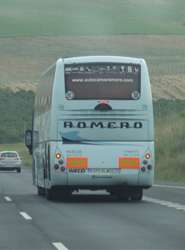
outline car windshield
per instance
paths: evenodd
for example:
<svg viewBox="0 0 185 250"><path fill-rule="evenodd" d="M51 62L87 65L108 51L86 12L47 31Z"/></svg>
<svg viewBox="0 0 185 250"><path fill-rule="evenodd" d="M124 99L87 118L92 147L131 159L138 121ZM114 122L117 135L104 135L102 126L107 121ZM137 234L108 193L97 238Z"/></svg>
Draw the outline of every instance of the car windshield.
<svg viewBox="0 0 185 250"><path fill-rule="evenodd" d="M15 157L19 156L15 153L7 152L9 153L3 153L2 152L1 157L11 157L9 158L13 157Z"/></svg>

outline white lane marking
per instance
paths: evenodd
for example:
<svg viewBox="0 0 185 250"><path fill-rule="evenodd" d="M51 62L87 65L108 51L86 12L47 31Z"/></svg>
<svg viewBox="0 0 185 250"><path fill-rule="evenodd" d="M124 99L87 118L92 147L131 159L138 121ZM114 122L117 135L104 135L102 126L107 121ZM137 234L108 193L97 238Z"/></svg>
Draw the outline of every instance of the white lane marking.
<svg viewBox="0 0 185 250"><path fill-rule="evenodd" d="M155 203L158 204L166 206L170 208L174 208L176 209L185 211L185 205L183 205L176 203L169 202L161 200L150 198L152 197L146 197L144 195L142 200Z"/></svg>
<svg viewBox="0 0 185 250"><path fill-rule="evenodd" d="M170 186L162 185L158 185L154 184L153 186L158 187L168 188L179 189L185 189L185 187L175 186Z"/></svg>
<svg viewBox="0 0 185 250"><path fill-rule="evenodd" d="M51 243L59 250L69 250L61 243Z"/></svg>
<svg viewBox="0 0 185 250"><path fill-rule="evenodd" d="M6 201L13 201L8 197L4 197Z"/></svg>
<svg viewBox="0 0 185 250"><path fill-rule="evenodd" d="M24 212L20 212L21 215L27 220L32 220L32 219L28 214Z"/></svg>

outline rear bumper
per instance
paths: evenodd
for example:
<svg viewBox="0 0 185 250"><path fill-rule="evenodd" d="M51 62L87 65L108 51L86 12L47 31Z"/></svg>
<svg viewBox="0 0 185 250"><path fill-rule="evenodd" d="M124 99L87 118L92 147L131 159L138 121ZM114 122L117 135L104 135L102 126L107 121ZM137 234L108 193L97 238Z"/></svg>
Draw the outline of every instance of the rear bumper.
<svg viewBox="0 0 185 250"><path fill-rule="evenodd" d="M0 166L0 171L7 171L20 170L21 168L21 166L8 167L4 167Z"/></svg>
<svg viewBox="0 0 185 250"><path fill-rule="evenodd" d="M148 189L152 187L150 186L142 186L134 185L136 186L128 185L117 185L111 186L107 185L93 186L88 185L84 186L79 185L77 186L70 185L66 186L58 185L60 186L53 186L52 185L51 190L55 191L56 190L61 190L61 192L69 190L73 192L78 192L80 190L88 190L92 191L105 190L111 194L113 195L119 193L120 191L123 192L131 193L132 191L137 190Z"/></svg>

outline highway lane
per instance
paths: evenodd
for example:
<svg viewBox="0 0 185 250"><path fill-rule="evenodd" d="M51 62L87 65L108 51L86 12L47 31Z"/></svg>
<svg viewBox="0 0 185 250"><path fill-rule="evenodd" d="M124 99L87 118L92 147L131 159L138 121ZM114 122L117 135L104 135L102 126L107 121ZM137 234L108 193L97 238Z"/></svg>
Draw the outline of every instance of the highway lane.
<svg viewBox="0 0 185 250"><path fill-rule="evenodd" d="M109 196L106 192L100 191L96 192L84 191L74 194L70 200L48 202L45 197L38 197L36 188L32 184L31 171L27 168L23 168L22 173L10 172L0 172L0 249L87 249L185 249L185 187L184 183L155 182L155 186L148 190L144 191L144 197L142 202L118 202L115 197ZM27 216L23 217L19 212L24 212Z"/></svg>

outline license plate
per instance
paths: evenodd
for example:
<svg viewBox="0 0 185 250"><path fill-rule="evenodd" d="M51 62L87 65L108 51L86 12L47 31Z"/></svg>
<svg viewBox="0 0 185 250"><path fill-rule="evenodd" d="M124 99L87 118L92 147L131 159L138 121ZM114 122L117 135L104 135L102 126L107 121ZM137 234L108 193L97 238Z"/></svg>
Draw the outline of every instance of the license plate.
<svg viewBox="0 0 185 250"><path fill-rule="evenodd" d="M7 164L4 166L9 167L13 167L13 165L11 164Z"/></svg>
<svg viewBox="0 0 185 250"><path fill-rule="evenodd" d="M88 169L88 172L91 173L96 174L94 173L98 174L96 173L103 174L120 174L120 169L99 169L95 168L97 169Z"/></svg>

